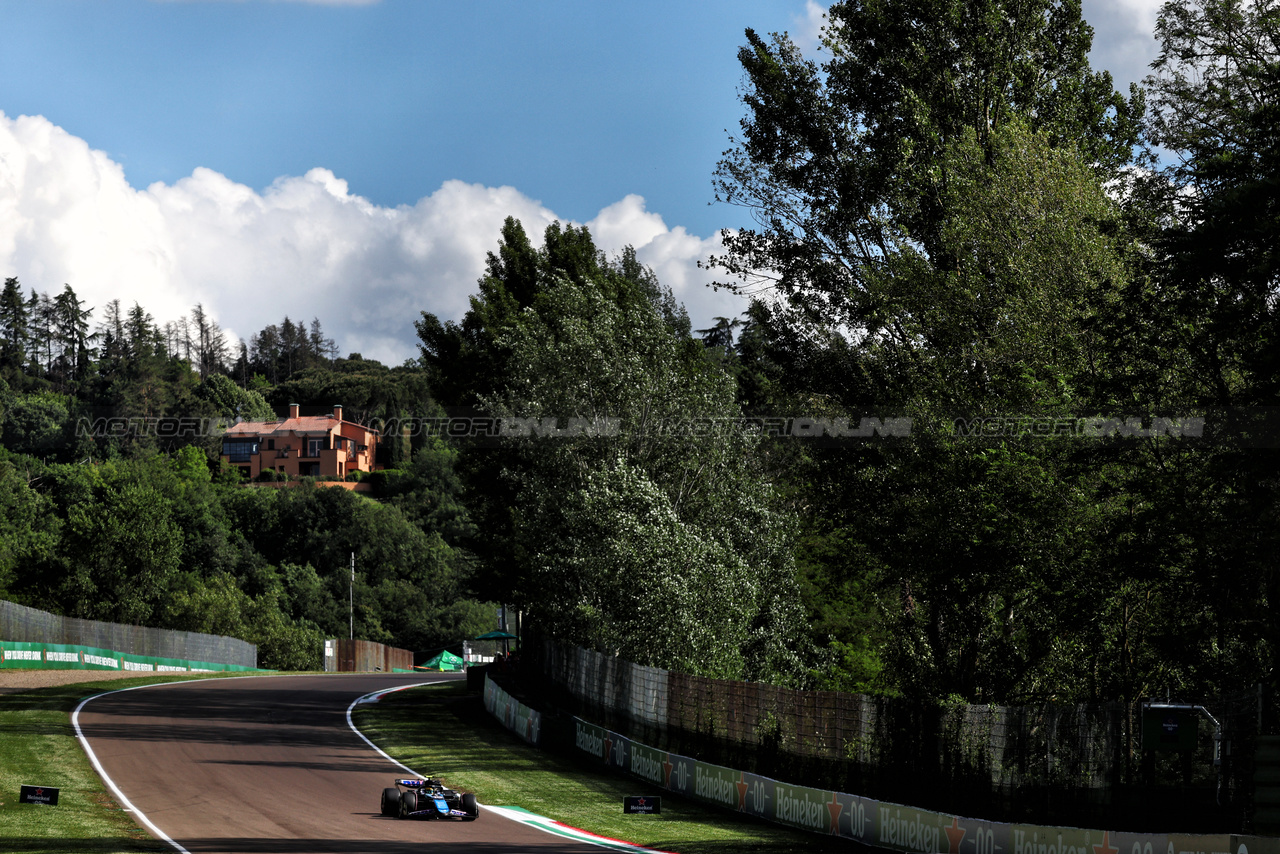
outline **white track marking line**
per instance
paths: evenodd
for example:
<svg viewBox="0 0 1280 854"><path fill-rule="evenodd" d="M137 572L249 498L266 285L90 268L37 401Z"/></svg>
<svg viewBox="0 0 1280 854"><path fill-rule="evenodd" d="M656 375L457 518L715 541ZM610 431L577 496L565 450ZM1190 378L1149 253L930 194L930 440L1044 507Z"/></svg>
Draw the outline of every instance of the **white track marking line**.
<svg viewBox="0 0 1280 854"><path fill-rule="evenodd" d="M648 849L634 843L602 837L533 813L477 803L488 811L504 818L561 838L568 838L605 848L638 852L642 854L670 854L656 849ZM352 712L356 706L365 703L377 703L384 695L411 688L440 684L457 680L437 680L433 682L413 684L366 694L352 702L346 712L347 725L377 753L393 764L417 778L427 776L394 759L375 744L355 727L352 717Z"/></svg>
<svg viewBox="0 0 1280 854"><path fill-rule="evenodd" d="M155 685L147 685L104 692L84 699L78 705L72 715L72 722L76 735L93 766L125 811L131 813L154 835L170 845L177 851L186 854L191 854L161 830L142 812L133 805L103 768L82 730L78 720L80 712L86 704L97 698L111 694L151 687ZM186 680L176 683L157 683L160 684L187 684L191 682L207 680Z"/></svg>
<svg viewBox="0 0 1280 854"><path fill-rule="evenodd" d="M182 854L192 854L158 828L145 814L134 806L105 771L84 735L79 723L78 716L85 705L95 699L115 693L180 684L212 681L207 679L195 679L151 684L107 691L85 698L78 704L71 717L76 736L96 771L106 784L125 812L132 813L150 832ZM280 674L257 676L239 676L234 678L240 679L272 678ZM357 699L356 704L367 697L388 693L386 690ZM351 725L350 708L347 709L347 722ZM372 746L371 742L357 731L358 735ZM405 687L417 687L413 685Z"/></svg>
<svg viewBox="0 0 1280 854"><path fill-rule="evenodd" d="M388 761L416 777L424 776L393 758L375 744L355 727L352 717L352 712L357 705L376 702L389 693L410 688L421 687L438 684L453 680L437 680L432 682L418 683L392 689L375 692L361 696L352 702L346 711L346 720L350 729L370 747Z"/></svg>

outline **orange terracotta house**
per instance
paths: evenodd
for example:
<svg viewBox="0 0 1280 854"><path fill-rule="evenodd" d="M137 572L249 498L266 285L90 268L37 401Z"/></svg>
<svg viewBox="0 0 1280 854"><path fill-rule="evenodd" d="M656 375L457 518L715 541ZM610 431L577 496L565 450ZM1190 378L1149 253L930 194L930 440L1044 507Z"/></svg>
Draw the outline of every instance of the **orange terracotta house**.
<svg viewBox="0 0 1280 854"><path fill-rule="evenodd" d="M290 404L288 419L267 422L241 422L232 426L223 436L222 460L239 468L246 477L255 479L265 470L292 476L318 476L345 477L349 472L374 470L379 431L342 419L342 406L335 406L332 414L300 417L298 404Z"/></svg>

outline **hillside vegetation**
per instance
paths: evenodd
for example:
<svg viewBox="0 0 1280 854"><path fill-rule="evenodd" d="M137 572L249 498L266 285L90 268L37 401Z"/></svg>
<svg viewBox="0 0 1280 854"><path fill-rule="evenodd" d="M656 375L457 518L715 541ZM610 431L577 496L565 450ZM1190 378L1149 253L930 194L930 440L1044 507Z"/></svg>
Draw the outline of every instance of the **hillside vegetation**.
<svg viewBox="0 0 1280 854"><path fill-rule="evenodd" d="M1280 465L1274 409L1280 402L1280 6L1275 1L1181 0L1166 5L1155 34L1163 50L1148 84L1123 95L1087 60L1092 34L1076 0L853 0L832 5L819 65L785 37L745 33L742 121L713 178L719 200L748 209L757 227L728 233L708 275L748 296L746 313L695 331L679 302L629 250L606 257L585 228L555 223L537 240L510 218L463 319L419 319L420 358L393 368L337 351L320 323L285 320L233 344L202 308L161 326L140 305L85 307L69 285L50 296L8 279L0 297L0 595L72 615L239 635L260 644L265 666L315 666L319 637L346 632L348 560L356 552L356 635L415 649L433 648L492 627L494 602L513 606L548 635L637 661L712 676L980 703L1213 695L1272 680L1280 633ZM261 419L293 403L343 411L368 425L414 425L463 411L504 425L505 437L447 439L423 429L388 429L373 499L336 489L250 489L219 463L216 435L78 430L86 418ZM852 434L820 442L823 426Z"/></svg>

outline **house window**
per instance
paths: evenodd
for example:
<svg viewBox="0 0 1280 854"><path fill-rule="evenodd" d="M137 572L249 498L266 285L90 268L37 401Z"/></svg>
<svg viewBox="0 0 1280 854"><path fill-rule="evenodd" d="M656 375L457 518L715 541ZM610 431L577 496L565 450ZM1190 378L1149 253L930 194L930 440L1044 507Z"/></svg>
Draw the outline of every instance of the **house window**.
<svg viewBox="0 0 1280 854"><path fill-rule="evenodd" d="M307 456L313 458L318 457L323 446L323 440L316 438L307 439Z"/></svg>
<svg viewBox="0 0 1280 854"><path fill-rule="evenodd" d="M275 439L271 438L266 441L266 450L275 450Z"/></svg>
<svg viewBox="0 0 1280 854"><path fill-rule="evenodd" d="M228 440L223 442L222 453L233 463L242 463L249 462L252 456L258 452L258 443L254 441L244 441Z"/></svg>

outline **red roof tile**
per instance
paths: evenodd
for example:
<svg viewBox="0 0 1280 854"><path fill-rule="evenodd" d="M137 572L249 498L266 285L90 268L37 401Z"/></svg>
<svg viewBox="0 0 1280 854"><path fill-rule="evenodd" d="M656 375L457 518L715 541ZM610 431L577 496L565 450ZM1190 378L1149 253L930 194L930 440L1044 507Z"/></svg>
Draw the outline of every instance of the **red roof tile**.
<svg viewBox="0 0 1280 854"><path fill-rule="evenodd" d="M276 422L241 422L230 427L227 431L227 435L267 435L293 432L301 434L329 432L341 423L332 414L322 416L310 416L291 418Z"/></svg>

